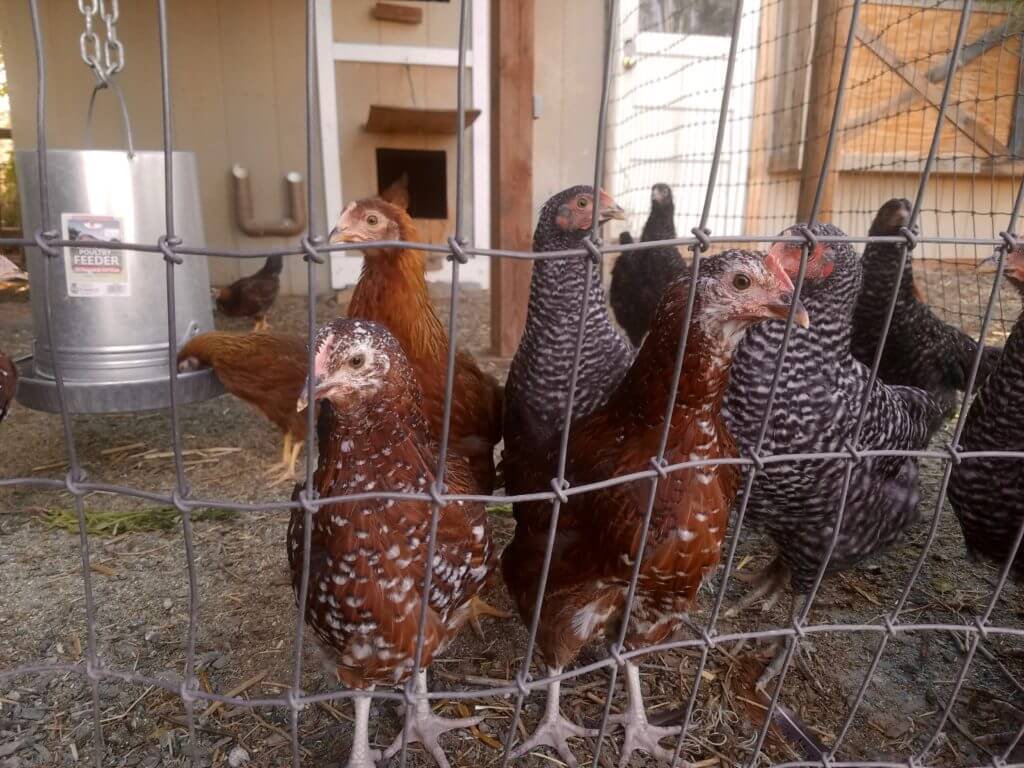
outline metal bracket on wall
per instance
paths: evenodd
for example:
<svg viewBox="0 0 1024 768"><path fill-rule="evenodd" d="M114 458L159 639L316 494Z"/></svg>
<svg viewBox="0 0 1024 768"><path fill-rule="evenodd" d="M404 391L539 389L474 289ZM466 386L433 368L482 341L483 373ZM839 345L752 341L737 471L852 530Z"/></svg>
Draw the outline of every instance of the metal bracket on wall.
<svg viewBox="0 0 1024 768"><path fill-rule="evenodd" d="M289 208L287 217L276 221L257 220L254 215L250 181L248 171L245 167L235 164L232 169L235 211L238 225L243 232L251 237L294 236L303 232L306 228L307 220L305 185L302 175L297 172L288 172L285 177L288 193Z"/></svg>

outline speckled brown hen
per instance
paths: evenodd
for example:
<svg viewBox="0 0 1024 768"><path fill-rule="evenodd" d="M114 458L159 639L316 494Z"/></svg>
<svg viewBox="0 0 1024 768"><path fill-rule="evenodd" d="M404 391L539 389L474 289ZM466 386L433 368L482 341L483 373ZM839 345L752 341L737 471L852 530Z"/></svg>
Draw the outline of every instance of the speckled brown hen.
<svg viewBox="0 0 1024 768"><path fill-rule="evenodd" d="M538 648L549 673L556 674L574 660L583 646L616 629L622 618L626 592L639 545L651 481L643 480L571 497L562 505L537 638ZM701 262L694 311L688 332L682 373L672 412L665 458L669 464L734 457L738 454L719 414L728 379L733 351L748 326L763 319L787 317L793 299L791 282L781 266L750 252L730 251ZM672 473L658 485L625 645L628 650L662 642L680 628L705 576L716 566L738 484L739 470L731 464L693 466ZM647 469L658 451L690 284L688 275L668 285L637 359L605 405L574 423L569 442L566 478L573 487ZM516 531L502 558L503 574L524 620L528 622L536 602L551 513L549 501L515 504ZM621 719L626 729L622 765L637 748L667 760L672 753L658 742L678 729L655 727L646 720L637 666L628 662L624 671L630 707ZM558 707L559 685L550 685L546 714L534 735L517 749L520 755L541 744L555 748L569 765L577 764L565 740L588 732L561 717ZM556 472L558 436L543 450L535 450L534 487L547 485ZM798 322L806 325L806 311L796 307Z"/></svg>
<svg viewBox="0 0 1024 768"><path fill-rule="evenodd" d="M428 296L423 252L414 249L368 247L361 250L365 256L363 268L348 308L348 317L372 320L385 326L398 340L408 356L423 392L423 410L433 437L439 440L442 425L449 338ZM450 430L450 444L455 452L469 459L479 492L488 494L493 490L495 477L493 448L501 440L502 417L502 389L494 377L482 372L472 356L461 350L457 353ZM366 199L348 204L331 235L330 242L368 242L376 240L400 240L416 242L420 239L413 223L405 211L380 199Z"/></svg>
<svg viewBox="0 0 1024 768"><path fill-rule="evenodd" d="M376 498L325 504L312 514L308 595L304 615L325 649L339 681L352 688L371 690L376 684L399 685L412 674L425 574L431 509L426 501ZM318 433L319 457L313 485L320 498L366 493L423 492L435 482L436 456L421 409L421 394L412 368L396 339L382 326L365 320L338 319L321 328L316 337L315 396L319 402ZM422 663L424 670L454 636L469 614L469 602L487 581L495 560L484 504L456 502L441 508L437 529L429 605L426 618ZM473 725L476 719L451 721L433 716L425 699L406 714L410 740L420 740L443 767L448 765L436 737L448 729ZM356 734L348 766L371 766L374 755L368 741L369 696L356 698ZM299 594L303 563L304 513L298 509L292 513L288 535L288 552L294 589ZM473 482L461 457L451 456L446 465L445 481L450 493L469 493ZM422 670L417 682L425 693L426 673ZM400 749L400 736L383 757ZM304 394L295 407L306 408Z"/></svg>

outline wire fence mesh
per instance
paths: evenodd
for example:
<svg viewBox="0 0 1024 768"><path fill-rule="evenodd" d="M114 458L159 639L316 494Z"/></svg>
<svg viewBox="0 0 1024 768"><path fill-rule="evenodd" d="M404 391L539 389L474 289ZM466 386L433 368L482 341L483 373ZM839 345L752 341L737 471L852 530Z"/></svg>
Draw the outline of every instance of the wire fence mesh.
<svg viewBox="0 0 1024 768"><path fill-rule="evenodd" d="M561 508L574 496L644 480L648 486L638 552L643 550L659 484L670 474L717 463L740 465L746 470L714 595L692 636L630 651L624 644L642 562L635 558L620 626L596 657L556 675L534 674L532 664L555 536L549 535L538 596L517 671L501 684L431 691L427 699L482 702L512 699L511 715L501 725L501 764L509 763L528 696L555 680L574 680L599 672L599 733L589 752L596 767L608 738L619 669L630 660L649 662L668 652L694 653L696 662L679 681L684 696L672 762L690 764L707 755L688 738L704 711L712 657L740 641L781 640L788 644L779 677L737 759L744 764L916 766L942 763L935 750L955 720L953 710L980 654L992 661L994 641L1024 637L1021 622L993 623L1024 533L1024 520L1006 561L971 620L919 621L906 607L936 537L953 466L986 456L1021 462L1024 451L963 451L959 446L983 353L980 344L953 431L926 450L883 450L861 441L867 413L866 397L847 441L817 452L761 455L794 320L791 312L753 455L666 464L670 419L665 417L650 469L577 486L567 483L567 456L588 301L594 301L602 254L631 250L601 242L597 219L583 249L540 254L479 248L464 239L466 90L469 0L460 0L455 232L446 245L410 244L423 250L447 254L452 269L448 338L458 337L459 268L468 258L583 259L587 269L557 461L550 485L524 497L448 495L445 482L457 347L449 345L442 431L433 486L418 494L368 493L317 499L310 459L299 501L242 502L192 496L183 450L178 400L174 270L192 255L262 258L269 251L229 253L185 244L175 234L172 104L166 0L158 0L164 167L165 230L157 242L109 244L165 260L173 485L162 493L87 479L79 456L59 358L53 366L69 469L65 478L11 477L0 480L1 487L58 489L72 496L78 525L87 643L80 663L26 663L0 671L0 681L57 673L79 675L90 685L93 765L101 766L118 757L116 745L105 742L102 687L108 683L163 689L181 698L191 764L208 761L205 720L197 708L217 704L288 712L292 765L305 764L301 717L313 707L356 697L355 689L306 690L303 610L294 615L291 685L272 697L247 697L209 692L197 677L197 643L203 598L191 516L203 508L302 513L305 538L298 606L305 606L310 582L310 537L317 510L335 501L403 497L428 503L432 510L422 602L430 597L438 514L448 500L551 501L550 531L556 531ZM668 179L682 192L675 216L684 235L663 243L690 249L694 274L710 252L735 244L796 243L804 252L795 288L801 295L810 251L819 243L896 243L905 261L923 252L971 260L995 250L1002 258L994 283L975 303L959 294L960 282L927 286L930 301L952 321L975 319L977 336L985 340L996 322L1011 327L1016 307L1003 308L999 294L1005 257L1017 245L1016 232L1024 191L1011 155L987 157L1009 161L1007 173L995 162L983 162L977 121L968 147L950 125L952 112L989 105L999 115L1019 92L1017 83L967 91L968 33L991 34L1000 62L1021 39L1003 11L973 3L848 3L833 55L838 76L826 147L806 224L823 220L822 201L831 169L860 175L900 166L900 186L873 180L850 195L840 192L827 213L862 230L882 199L908 193L914 205L909 224L897 237L775 235L781 227L795 222L796 183L791 176L751 178L772 153L800 153L802 131L750 139L760 106L784 123L818 106L803 91L784 109L773 109L756 94L774 79L808 77L809 59L765 79L757 62L766 44L815 31L812 17L795 15L787 2L754 2L671 4L680 19L658 18L649 2L622 18L617 0L594 4L593 12L605 14L605 38L594 64L594 88L601 88L593 183L625 192L636 223L652 182ZM84 498L93 493L121 495L171 507L181 515L188 594L188 620L181 674L146 674L109 664L98 651L98 611ZM805 602L791 623L723 631L720 625L730 578L735 572L751 488L765 468L824 460L840 461L846 469L829 548ZM841 530L852 474L858 462L879 455L914 457L942 468L931 524L913 566L891 605L878 604L873 618L813 623L811 612ZM887 650L912 635L962 637L962 651L950 664L951 678L915 741L894 755L845 756L846 740L873 697L886 695L877 673ZM837 726L820 756L779 758L765 746L801 639L835 635L874 643L855 674L855 693L841 702L833 691ZM918 62L901 57L903 66L930 65L928 106L913 110L899 87L856 63L877 40L867 29L895 29L933 11L944 14L929 25ZM29 237L0 240L0 246L35 247L41 252L47 323L37 331L53 345L49 269L66 244L55 229L47 187L47 67L38 1L29 0L37 61L37 127L41 228ZM330 252L364 249L366 244L326 244L310 184L308 231L294 247L272 251L307 262L309 369L313 370L317 267ZM307 178L315 178L318 142L315 0L307 0L305 29ZM1001 726L1006 739L957 764L1009 765L1024 728L1008 716ZM645 82L614 65L625 57L672 64ZM651 28L682 35L666 49L644 49L638 34ZM679 341L665 415L670 416L682 373L687 331ZM681 116L669 125L648 119L652 92ZM903 141L889 144L884 124L917 114L919 141L904 127L891 128ZM373 699L414 702L419 695L410 678L403 691L374 690ZM845 110L857 105L878 115L860 135ZM307 457L316 456L313 408L307 412ZM689 329L696 298L696 280L690 283L683 328ZM422 663L426 610L421 612L414 667ZM762 19L773 14L789 31L777 40ZM697 40L694 30L706 15L715 40ZM675 149L645 157L652 140L664 138ZM961 215L970 214L947 235L927 232ZM1024 688L1005 665L995 660L1018 698ZM690 69L706 85L702 92L685 79ZM877 378L881 348L871 368L869 390ZM887 331L897 303L893 293L884 325ZM407 761L407 740L398 761Z"/></svg>

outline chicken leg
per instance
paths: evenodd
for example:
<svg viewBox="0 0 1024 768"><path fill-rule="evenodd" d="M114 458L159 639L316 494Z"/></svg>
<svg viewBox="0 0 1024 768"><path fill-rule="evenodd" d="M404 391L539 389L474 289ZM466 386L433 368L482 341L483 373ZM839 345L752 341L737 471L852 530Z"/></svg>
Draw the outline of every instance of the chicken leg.
<svg viewBox="0 0 1024 768"><path fill-rule="evenodd" d="M794 651L797 656L797 664L801 666L800 656L800 639L796 637L778 639L775 643L776 650L771 660L757 680L756 687L763 692L767 693L767 686L780 673L785 662L789 642L796 642L797 646ZM808 597L805 595L792 600L791 623L795 624L803 610ZM807 675L813 682L813 678L808 671L803 670Z"/></svg>
<svg viewBox="0 0 1024 768"><path fill-rule="evenodd" d="M619 764L620 768L626 768L633 751L645 751L660 762L671 763L674 755L674 750L663 747L659 742L666 737L678 735L682 729L678 726L664 727L650 724L646 714L640 680L639 666L627 661L624 666L625 682L629 703L627 711L623 714L610 717L608 721L624 725L625 733Z"/></svg>
<svg viewBox="0 0 1024 768"><path fill-rule="evenodd" d="M266 475L273 478L272 485L277 485L294 479L298 455L303 445L302 441L296 441L290 432L285 434L282 449L282 461L267 469Z"/></svg>
<svg viewBox="0 0 1024 768"><path fill-rule="evenodd" d="M467 620L474 632L481 640L486 639L480 622L482 617L490 617L498 619L507 619L513 617L512 613L499 609L491 605L479 597L474 597L469 602Z"/></svg>
<svg viewBox="0 0 1024 768"><path fill-rule="evenodd" d="M726 611L725 616L729 618L736 616L740 611L748 609L763 598L762 612L767 612L773 607L784 592L790 579L790 572L788 566L777 556L768 567L745 580L753 583L753 587L733 606Z"/></svg>
<svg viewBox="0 0 1024 768"><path fill-rule="evenodd" d="M429 700L425 698L417 698L410 711L406 711L404 730L408 732L408 742L420 742L441 768L451 768L447 758L439 743L439 736L447 731L459 728L469 728L481 723L482 717L455 719L439 717L433 714ZM387 760L402 749L403 737L401 732L383 754L383 759ZM415 688L418 693L427 694L427 670L420 670L417 674Z"/></svg>
<svg viewBox="0 0 1024 768"><path fill-rule="evenodd" d="M353 703L355 716L355 729L349 759L345 768L376 768L376 763L381 757L380 751L371 748L368 735L370 709L372 702L372 697L368 695L354 697Z"/></svg>
<svg viewBox="0 0 1024 768"><path fill-rule="evenodd" d="M560 689L561 680L554 680L548 684L547 699L544 716L531 737L516 748L513 752L513 759L519 759L539 746L546 746L555 750L569 768L577 768L578 762L568 745L568 737L587 737L596 736L598 732L575 724L562 716L559 709ZM548 668L549 675L556 676L562 673L562 668Z"/></svg>

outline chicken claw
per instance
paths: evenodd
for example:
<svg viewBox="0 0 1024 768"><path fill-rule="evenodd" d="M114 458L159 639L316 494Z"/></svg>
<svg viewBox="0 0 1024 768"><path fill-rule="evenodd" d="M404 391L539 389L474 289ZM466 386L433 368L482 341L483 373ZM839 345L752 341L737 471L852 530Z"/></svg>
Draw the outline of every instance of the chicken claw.
<svg viewBox="0 0 1024 768"><path fill-rule="evenodd" d="M429 699L418 698L413 705L411 711L406 712L404 730L408 731L408 743L419 742L434 759L440 768L451 768L439 741L439 736L448 731L459 728L470 728L479 724L484 717L477 717L454 719L439 717L433 714ZM386 761L401 750L404 734L400 733L382 755L382 759ZM418 693L427 693L426 670L420 670L417 675L416 688Z"/></svg>
<svg viewBox="0 0 1024 768"><path fill-rule="evenodd" d="M767 612L776 604L785 590L790 578L789 568L777 557L769 566L762 571L751 576L748 580L755 585L732 607L725 612L725 616L731 618L754 605L757 601L763 598L762 612Z"/></svg>
<svg viewBox="0 0 1024 768"><path fill-rule="evenodd" d="M486 617L492 617L498 619L505 619L512 618L513 614L495 607L478 597L474 597L470 602L468 608L468 614L466 619L471 626L474 632L482 641L486 638L481 624L481 618Z"/></svg>
<svg viewBox="0 0 1024 768"><path fill-rule="evenodd" d="M676 750L663 747L660 742L663 738L679 735L682 729L678 726L663 727L650 724L645 711L638 667L634 664L627 662L625 666L625 679L629 701L629 708L624 714L611 716L608 721L623 725L625 732L619 764L620 768L625 768L633 752L640 751L648 753L658 761L671 764Z"/></svg>
<svg viewBox="0 0 1024 768"><path fill-rule="evenodd" d="M596 736L599 731L580 726L570 721L561 715L559 707L560 689L561 680L555 680L548 684L547 699L544 716L529 739L516 747L512 754L513 759L517 759L539 747L545 746L555 750L569 768L577 768L578 762L568 744L568 739L574 737L584 738ZM549 674L556 675L561 674L561 669L550 669Z"/></svg>

